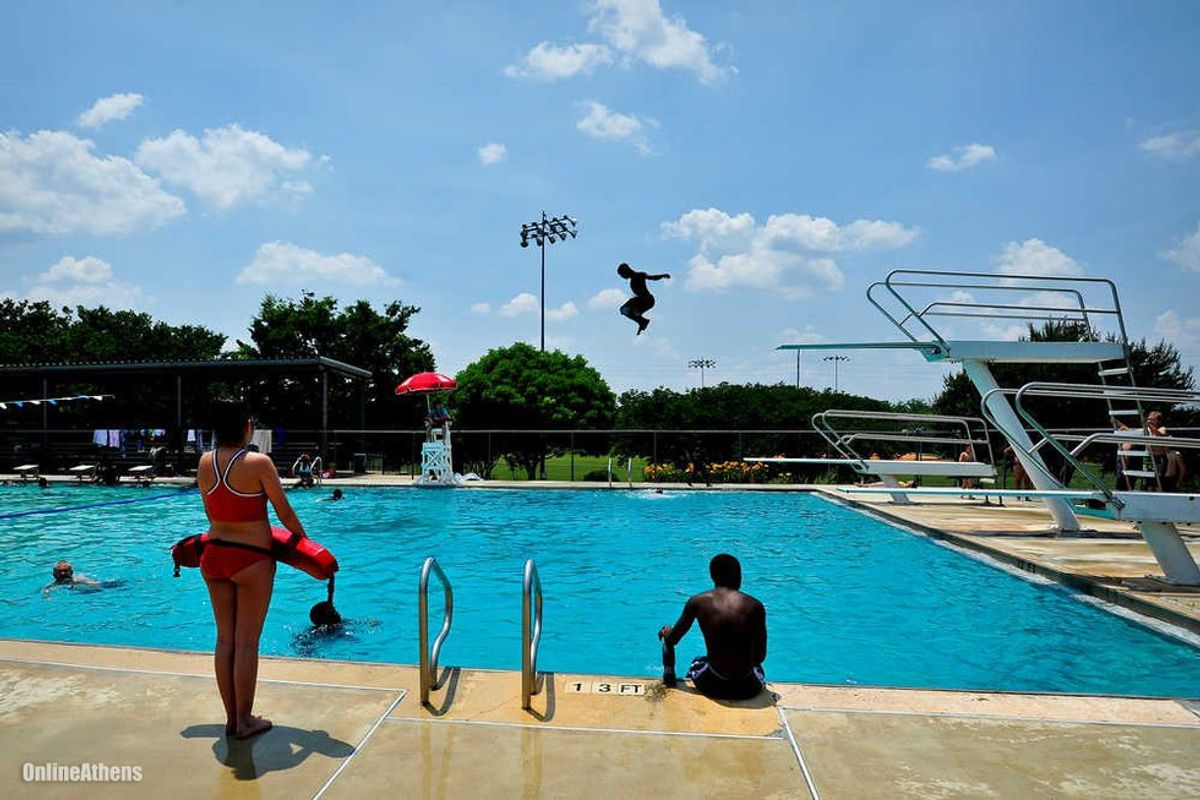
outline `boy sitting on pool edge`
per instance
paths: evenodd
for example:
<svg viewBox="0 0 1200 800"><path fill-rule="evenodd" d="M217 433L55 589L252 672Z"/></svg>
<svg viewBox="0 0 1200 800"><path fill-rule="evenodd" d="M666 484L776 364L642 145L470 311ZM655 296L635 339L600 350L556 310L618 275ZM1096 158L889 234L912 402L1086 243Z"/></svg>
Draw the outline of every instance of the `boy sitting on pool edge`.
<svg viewBox="0 0 1200 800"><path fill-rule="evenodd" d="M664 626L657 635L663 642L663 683L670 688L676 685L674 648L691 627L693 621L698 621L706 644L706 655L695 658L686 676L700 693L715 699L750 699L764 689L765 679L761 666L767 654L767 636L764 606L759 600L741 591L741 568L737 558L727 554L719 554L710 561L710 573L715 588L689 598L678 621L672 626Z"/></svg>

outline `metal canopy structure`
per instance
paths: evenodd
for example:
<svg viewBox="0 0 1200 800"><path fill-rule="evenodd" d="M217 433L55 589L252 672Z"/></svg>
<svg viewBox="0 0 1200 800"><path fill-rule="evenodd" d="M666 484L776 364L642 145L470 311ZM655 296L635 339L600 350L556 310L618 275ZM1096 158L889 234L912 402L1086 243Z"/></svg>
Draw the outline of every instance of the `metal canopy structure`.
<svg viewBox="0 0 1200 800"><path fill-rule="evenodd" d="M49 397L50 381L86 380L90 377L120 375L142 375L147 377L176 378L176 426L183 429L183 380L185 376L203 376L206 380L242 379L282 373L315 372L321 377L322 409L321 415L322 453L328 447L328 377L331 373L363 382L374 377L369 370L326 357L292 359L221 359L202 361L158 361L63 363L0 365L0 380L7 378L41 379L42 397ZM43 430L48 429L48 406L43 404ZM360 382L360 419L363 415L362 386Z"/></svg>

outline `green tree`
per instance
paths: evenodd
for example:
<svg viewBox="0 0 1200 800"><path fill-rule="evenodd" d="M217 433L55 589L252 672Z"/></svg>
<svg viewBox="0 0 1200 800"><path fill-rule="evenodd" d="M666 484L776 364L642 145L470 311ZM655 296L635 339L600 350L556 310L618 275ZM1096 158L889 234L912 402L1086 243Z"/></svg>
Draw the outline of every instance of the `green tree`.
<svg viewBox="0 0 1200 800"><path fill-rule="evenodd" d="M419 426L421 411L417 405L398 402L393 395L395 385L410 374L434 369L434 359L428 344L407 334L408 325L420 308L394 300L378 311L367 300L359 300L341 309L335 297L320 297L305 291L298 300L267 294L249 328L250 342L238 341L238 357L275 359L327 357L369 370L373 376L365 388L365 413L368 424L380 427ZM317 426L320 422L320 385L317 377L270 376L262 379L258 388L263 414L291 424ZM344 419L357 417L357 387L347 380L329 382L330 413Z"/></svg>
<svg viewBox="0 0 1200 800"><path fill-rule="evenodd" d="M53 363L111 363L144 361L209 360L219 356L226 336L198 325L174 325L156 320L148 313L99 307L53 308L49 303L0 299L0 364ZM168 427L175 421L174 380L155 383L137 375L121 374L47 384L51 395L112 393L116 399L96 407L89 404L64 404L54 410L53 425L64 427L80 426ZM6 393L20 398L41 396L40 381L15 381L8 382ZM26 408L28 419L14 421L20 424L40 423L40 415Z"/></svg>
<svg viewBox="0 0 1200 800"><path fill-rule="evenodd" d="M818 456L826 450L826 442L810 432L812 415L830 408L858 410L894 410L888 402L844 393L785 385L736 384L722 383L716 386L680 392L661 387L652 391L631 390L621 395L616 424L617 429L683 431L688 433L652 434L627 433L617 437L614 444L618 452L638 455L682 468L692 463L698 469L711 462L735 460L754 455ZM824 467L790 469L792 473L825 472ZM756 430L795 430L799 433L744 433Z"/></svg>
<svg viewBox="0 0 1200 800"><path fill-rule="evenodd" d="M605 429L611 427L615 406L614 394L599 373L581 356L570 356L559 351L542 352L524 343L516 343L508 347L493 349L458 373L453 402L456 424L466 428L485 429L490 428L535 430L554 429ZM478 437L461 437L455 444L467 464L479 466L481 474L487 474L501 455L525 469L532 480L545 453L541 441L529 436L515 435L493 443L490 464L485 443ZM595 451L599 445L585 444L582 449Z"/></svg>

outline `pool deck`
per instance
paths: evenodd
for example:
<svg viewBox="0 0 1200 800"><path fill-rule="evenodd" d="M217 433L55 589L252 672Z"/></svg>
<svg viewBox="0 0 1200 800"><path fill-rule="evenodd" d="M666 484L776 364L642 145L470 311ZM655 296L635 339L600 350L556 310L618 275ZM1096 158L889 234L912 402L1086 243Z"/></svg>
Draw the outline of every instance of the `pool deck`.
<svg viewBox="0 0 1200 800"><path fill-rule="evenodd" d="M801 798L819 798L1080 797L1200 797L1200 706L1173 700L883 689L771 684L772 694L742 703L717 703L685 690L668 690L652 680L549 674L530 712L519 709L519 673L454 669L428 709L417 702L417 673L414 667L269 658L262 662L257 707L274 719L276 728L246 743L224 738L223 717L206 654L0 639L0 765L5 797L229 797L654 797ZM138 765L143 779L137 784L40 784L20 780L24 763Z"/></svg>

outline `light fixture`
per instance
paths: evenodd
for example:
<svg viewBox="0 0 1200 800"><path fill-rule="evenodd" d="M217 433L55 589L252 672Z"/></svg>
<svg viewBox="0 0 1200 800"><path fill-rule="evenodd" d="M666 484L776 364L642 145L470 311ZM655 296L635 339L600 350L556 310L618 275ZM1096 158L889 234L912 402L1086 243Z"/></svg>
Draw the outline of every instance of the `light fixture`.
<svg viewBox="0 0 1200 800"><path fill-rule="evenodd" d="M526 248L531 237L541 251L541 351L545 351L545 247L547 239L552 244L572 238L577 238L577 233L574 229L578 220L567 215L551 218L543 211L540 219L521 225L521 245Z"/></svg>

